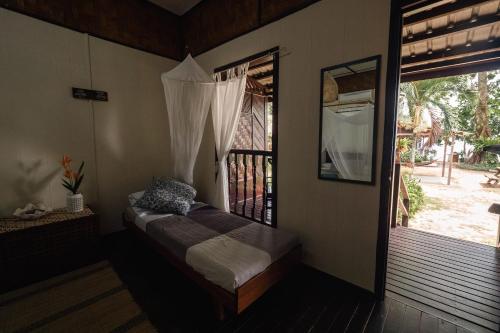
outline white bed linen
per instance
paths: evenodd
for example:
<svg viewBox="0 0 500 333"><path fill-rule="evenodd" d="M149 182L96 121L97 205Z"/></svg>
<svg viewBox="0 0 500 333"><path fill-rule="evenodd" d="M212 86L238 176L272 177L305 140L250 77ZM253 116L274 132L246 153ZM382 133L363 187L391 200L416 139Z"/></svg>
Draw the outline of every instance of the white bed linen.
<svg viewBox="0 0 500 333"><path fill-rule="evenodd" d="M242 285L254 276L265 270L271 263L271 256L266 252L225 235L221 235L190 247L187 251L186 256L186 263L192 267L196 271L200 273L208 280L233 293L235 289Z"/></svg>
<svg viewBox="0 0 500 333"><path fill-rule="evenodd" d="M146 232L146 228L148 223L156 220L162 218L167 217L172 215L174 214L161 214L154 211L149 210L137 207L131 207L135 214L136 214L134 222L139 228L145 232Z"/></svg>
<svg viewBox="0 0 500 333"><path fill-rule="evenodd" d="M146 227L148 223L153 221L165 217L173 215L171 214L161 214L154 211L137 207L134 206L135 202L143 196L144 191L139 191L129 195L128 198L130 205L131 209L135 212L135 217L134 222L141 230L146 231Z"/></svg>
<svg viewBox="0 0 500 333"><path fill-rule="evenodd" d="M265 270L272 262L270 255L264 251L225 235L220 235L197 244L188 248L185 259L187 264L191 266L194 270L200 273L208 280L232 293L251 278ZM146 232L147 224L161 218L173 215L174 214L160 214L153 211L133 206L136 200L142 196L145 191L141 191L129 195L130 204L135 216L134 223L142 230ZM194 207L198 207L207 205L201 202L196 202Z"/></svg>

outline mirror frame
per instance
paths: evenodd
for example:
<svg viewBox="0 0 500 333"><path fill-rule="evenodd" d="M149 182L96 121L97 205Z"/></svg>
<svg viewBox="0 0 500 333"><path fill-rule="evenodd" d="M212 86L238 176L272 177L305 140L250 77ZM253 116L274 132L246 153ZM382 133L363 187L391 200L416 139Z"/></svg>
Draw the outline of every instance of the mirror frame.
<svg viewBox="0 0 500 333"><path fill-rule="evenodd" d="M317 167L318 173L318 179L322 180L335 181L368 185L376 185L376 179L375 174L376 170L377 148L378 122L380 87L381 60L383 56L379 55L373 56L332 66L321 68L320 74L320 107L319 118L320 116L319 129L318 156L318 163ZM373 61L374 59L376 62L375 94L374 107L374 117L373 126L372 151L371 181L336 178L338 179L323 177L321 173L321 162L323 119L323 97L324 73L331 70L363 62Z"/></svg>

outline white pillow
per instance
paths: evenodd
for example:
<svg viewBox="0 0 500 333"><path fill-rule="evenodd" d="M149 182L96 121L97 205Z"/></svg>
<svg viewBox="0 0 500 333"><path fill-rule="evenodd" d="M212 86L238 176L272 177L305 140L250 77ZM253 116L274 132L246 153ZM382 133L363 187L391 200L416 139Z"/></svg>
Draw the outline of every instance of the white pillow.
<svg viewBox="0 0 500 333"><path fill-rule="evenodd" d="M137 199L138 200L143 196L145 191L143 190L144 191L135 192L131 194L129 194L128 199L131 207L132 206L136 203Z"/></svg>

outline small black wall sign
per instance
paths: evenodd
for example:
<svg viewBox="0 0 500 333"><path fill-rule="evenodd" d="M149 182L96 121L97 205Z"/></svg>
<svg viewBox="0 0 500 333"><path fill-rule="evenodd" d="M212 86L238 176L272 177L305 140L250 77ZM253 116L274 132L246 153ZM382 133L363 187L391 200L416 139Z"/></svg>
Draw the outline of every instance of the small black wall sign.
<svg viewBox="0 0 500 333"><path fill-rule="evenodd" d="M73 87L72 90L72 94L74 98L79 99L83 99L99 101L108 101L108 96L107 92L103 91L91 90L81 88L77 88Z"/></svg>

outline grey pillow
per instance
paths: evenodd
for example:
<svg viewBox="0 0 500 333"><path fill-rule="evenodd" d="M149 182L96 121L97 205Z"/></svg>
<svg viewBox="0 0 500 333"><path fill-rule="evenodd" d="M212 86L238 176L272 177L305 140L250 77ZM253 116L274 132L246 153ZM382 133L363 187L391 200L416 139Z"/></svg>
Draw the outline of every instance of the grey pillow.
<svg viewBox="0 0 500 333"><path fill-rule="evenodd" d="M165 190L169 191L176 196L179 196L191 200L191 201L196 197L197 191L191 186L173 179L163 180L159 179L158 182L158 186Z"/></svg>
<svg viewBox="0 0 500 333"><path fill-rule="evenodd" d="M191 200L185 198L179 197L171 197L170 199L166 200L162 206L158 209L158 212L167 214L186 215L189 213L191 205Z"/></svg>
<svg viewBox="0 0 500 333"><path fill-rule="evenodd" d="M168 180L154 179L153 181L146 189L143 196L135 202L134 206L167 214L187 215L196 192L193 188L188 185L176 181Z"/></svg>

